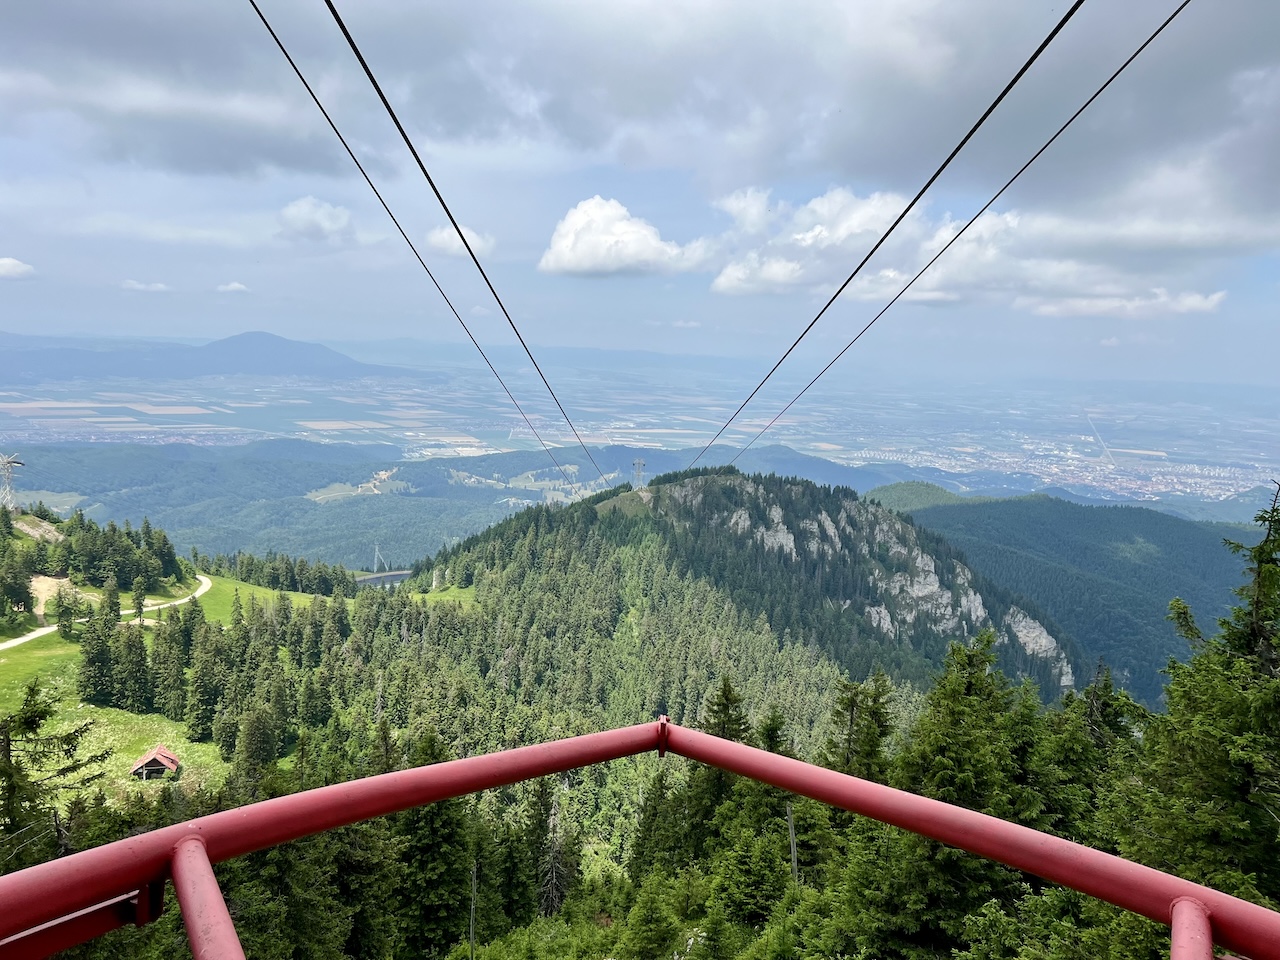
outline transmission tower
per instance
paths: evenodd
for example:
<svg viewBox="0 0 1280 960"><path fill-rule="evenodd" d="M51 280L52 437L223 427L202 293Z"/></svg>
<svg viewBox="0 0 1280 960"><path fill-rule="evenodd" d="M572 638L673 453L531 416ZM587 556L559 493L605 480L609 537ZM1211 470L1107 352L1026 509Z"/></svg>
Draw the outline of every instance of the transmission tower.
<svg viewBox="0 0 1280 960"><path fill-rule="evenodd" d="M14 467L26 465L14 455L8 455L0 454L0 507L6 508L12 511L16 510L18 505L12 484Z"/></svg>
<svg viewBox="0 0 1280 960"><path fill-rule="evenodd" d="M638 489L644 486L645 470L646 465L644 460L640 458L633 459L633 487Z"/></svg>
<svg viewBox="0 0 1280 960"><path fill-rule="evenodd" d="M375 556L374 560L373 571L375 574L380 572L380 565L382 570L390 569L389 568L385 560L381 555L379 545L375 542Z"/></svg>

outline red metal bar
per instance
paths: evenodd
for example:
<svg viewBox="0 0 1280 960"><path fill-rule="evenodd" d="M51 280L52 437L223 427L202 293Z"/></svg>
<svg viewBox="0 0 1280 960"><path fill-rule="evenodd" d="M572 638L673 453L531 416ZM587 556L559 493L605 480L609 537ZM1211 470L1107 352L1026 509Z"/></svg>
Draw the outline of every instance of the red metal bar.
<svg viewBox="0 0 1280 960"><path fill-rule="evenodd" d="M1185 897L1174 901L1172 905L1171 930L1171 960L1213 960L1214 945L1209 912L1203 903L1194 899Z"/></svg>
<svg viewBox="0 0 1280 960"><path fill-rule="evenodd" d="M658 722L376 776L281 797L208 816L119 841L0 877L0 940L168 878L171 853L178 842L188 836L200 836L213 863L370 818L441 800L655 749L659 742Z"/></svg>
<svg viewBox="0 0 1280 960"><path fill-rule="evenodd" d="M1172 923L1176 901L1188 899L1198 902L1213 918L1212 936L1218 944L1257 960L1280 960L1280 914L1220 892L1105 853L990 816L859 779L695 731L668 724L665 743L669 751L935 839L1098 898L1167 925Z"/></svg>
<svg viewBox="0 0 1280 960"><path fill-rule="evenodd" d="M203 841L197 836L188 836L178 842L174 850L171 866L175 893L180 906L194 960L245 960L245 956L214 873Z"/></svg>
<svg viewBox="0 0 1280 960"><path fill-rule="evenodd" d="M131 924L134 919L133 898L139 894L129 893L103 903L63 916L0 941L0 955L6 960L41 960L53 954L85 942L117 928Z"/></svg>
<svg viewBox="0 0 1280 960"><path fill-rule="evenodd" d="M111 905L144 888L153 893L169 874L171 856L182 841L199 842L206 865L329 829L414 806L650 750L671 751L799 794L907 829L1089 894L1176 928L1174 960L1210 957L1213 940L1254 960L1280 960L1280 913L1116 857L1008 822L669 724L663 721L364 779L265 801L113 843L0 878L0 939L7 946L55 927L83 932L83 940L101 931ZM151 904L113 923L147 922L158 908ZM202 909L202 900L182 893L183 908ZM223 905L215 883L204 896Z"/></svg>
<svg viewBox="0 0 1280 960"><path fill-rule="evenodd" d="M62 917L0 941L0 956L7 960L39 960L88 941L120 927L130 925L142 926L156 919L164 908L164 883L160 882Z"/></svg>

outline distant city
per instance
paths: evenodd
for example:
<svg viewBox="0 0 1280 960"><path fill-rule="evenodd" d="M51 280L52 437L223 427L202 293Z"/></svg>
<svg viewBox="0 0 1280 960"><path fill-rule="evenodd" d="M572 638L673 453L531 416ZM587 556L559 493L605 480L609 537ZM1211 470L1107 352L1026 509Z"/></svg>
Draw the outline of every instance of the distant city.
<svg viewBox="0 0 1280 960"><path fill-rule="evenodd" d="M1149 499L1177 496L1212 501L1229 497L1280 476L1280 410L1263 406L1247 388L1108 382L1096 384L968 384L823 386L808 396L761 439L846 465L891 464L946 472L955 488L1063 489L1089 496ZM471 363L446 358L426 369L370 368L386 373L339 379L318 376L210 375L171 380L127 377L39 380L0 388L0 437L7 446L65 441L230 444L271 437L392 444L408 459L461 456L537 448L537 441L490 376ZM547 369L588 444L674 449L697 447L709 441L752 385L739 367L684 357L665 365L648 354L629 365L614 354L597 363L578 357ZM529 370L517 368L508 380L544 440L562 447L576 442ZM725 432L720 442L738 447L752 439L791 395L783 384Z"/></svg>

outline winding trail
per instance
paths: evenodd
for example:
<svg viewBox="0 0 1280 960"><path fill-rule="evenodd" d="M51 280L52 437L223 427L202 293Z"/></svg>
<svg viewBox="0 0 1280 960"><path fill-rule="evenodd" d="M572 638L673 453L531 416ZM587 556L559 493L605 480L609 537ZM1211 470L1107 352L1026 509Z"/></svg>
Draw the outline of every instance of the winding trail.
<svg viewBox="0 0 1280 960"><path fill-rule="evenodd" d="M197 575L199 585L196 590L187 596L176 600L153 604L147 604L143 607L145 612L159 610L184 604L205 594L213 585L211 580L203 575ZM0 643L0 650L8 649L34 639L49 635L57 630L57 624L41 627L22 636ZM132 618L128 621L122 619L122 623L132 622ZM76 622L84 622L83 619Z"/></svg>

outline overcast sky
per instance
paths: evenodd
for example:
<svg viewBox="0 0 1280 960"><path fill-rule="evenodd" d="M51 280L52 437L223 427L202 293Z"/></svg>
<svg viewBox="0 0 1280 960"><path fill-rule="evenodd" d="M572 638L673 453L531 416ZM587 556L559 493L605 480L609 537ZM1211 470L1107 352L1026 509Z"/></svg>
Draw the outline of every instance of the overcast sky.
<svg viewBox="0 0 1280 960"><path fill-rule="evenodd" d="M843 0L627 2L418 3L344 0L344 16L516 318L532 342L764 357L780 354L1065 10L1065 0ZM0 15L0 330L216 337L255 328L304 339L457 338L460 332L246 3L44 1L6 4ZM1280 4L1273 0L1196 0L1179 20L877 328L836 373L898 365L944 377L948 369L1275 383L1280 258ZM836 351L1172 10L1176 0L1090 0L815 333L796 370L811 370ZM510 336L320 0L263 0L264 9L481 339L509 343Z"/></svg>

